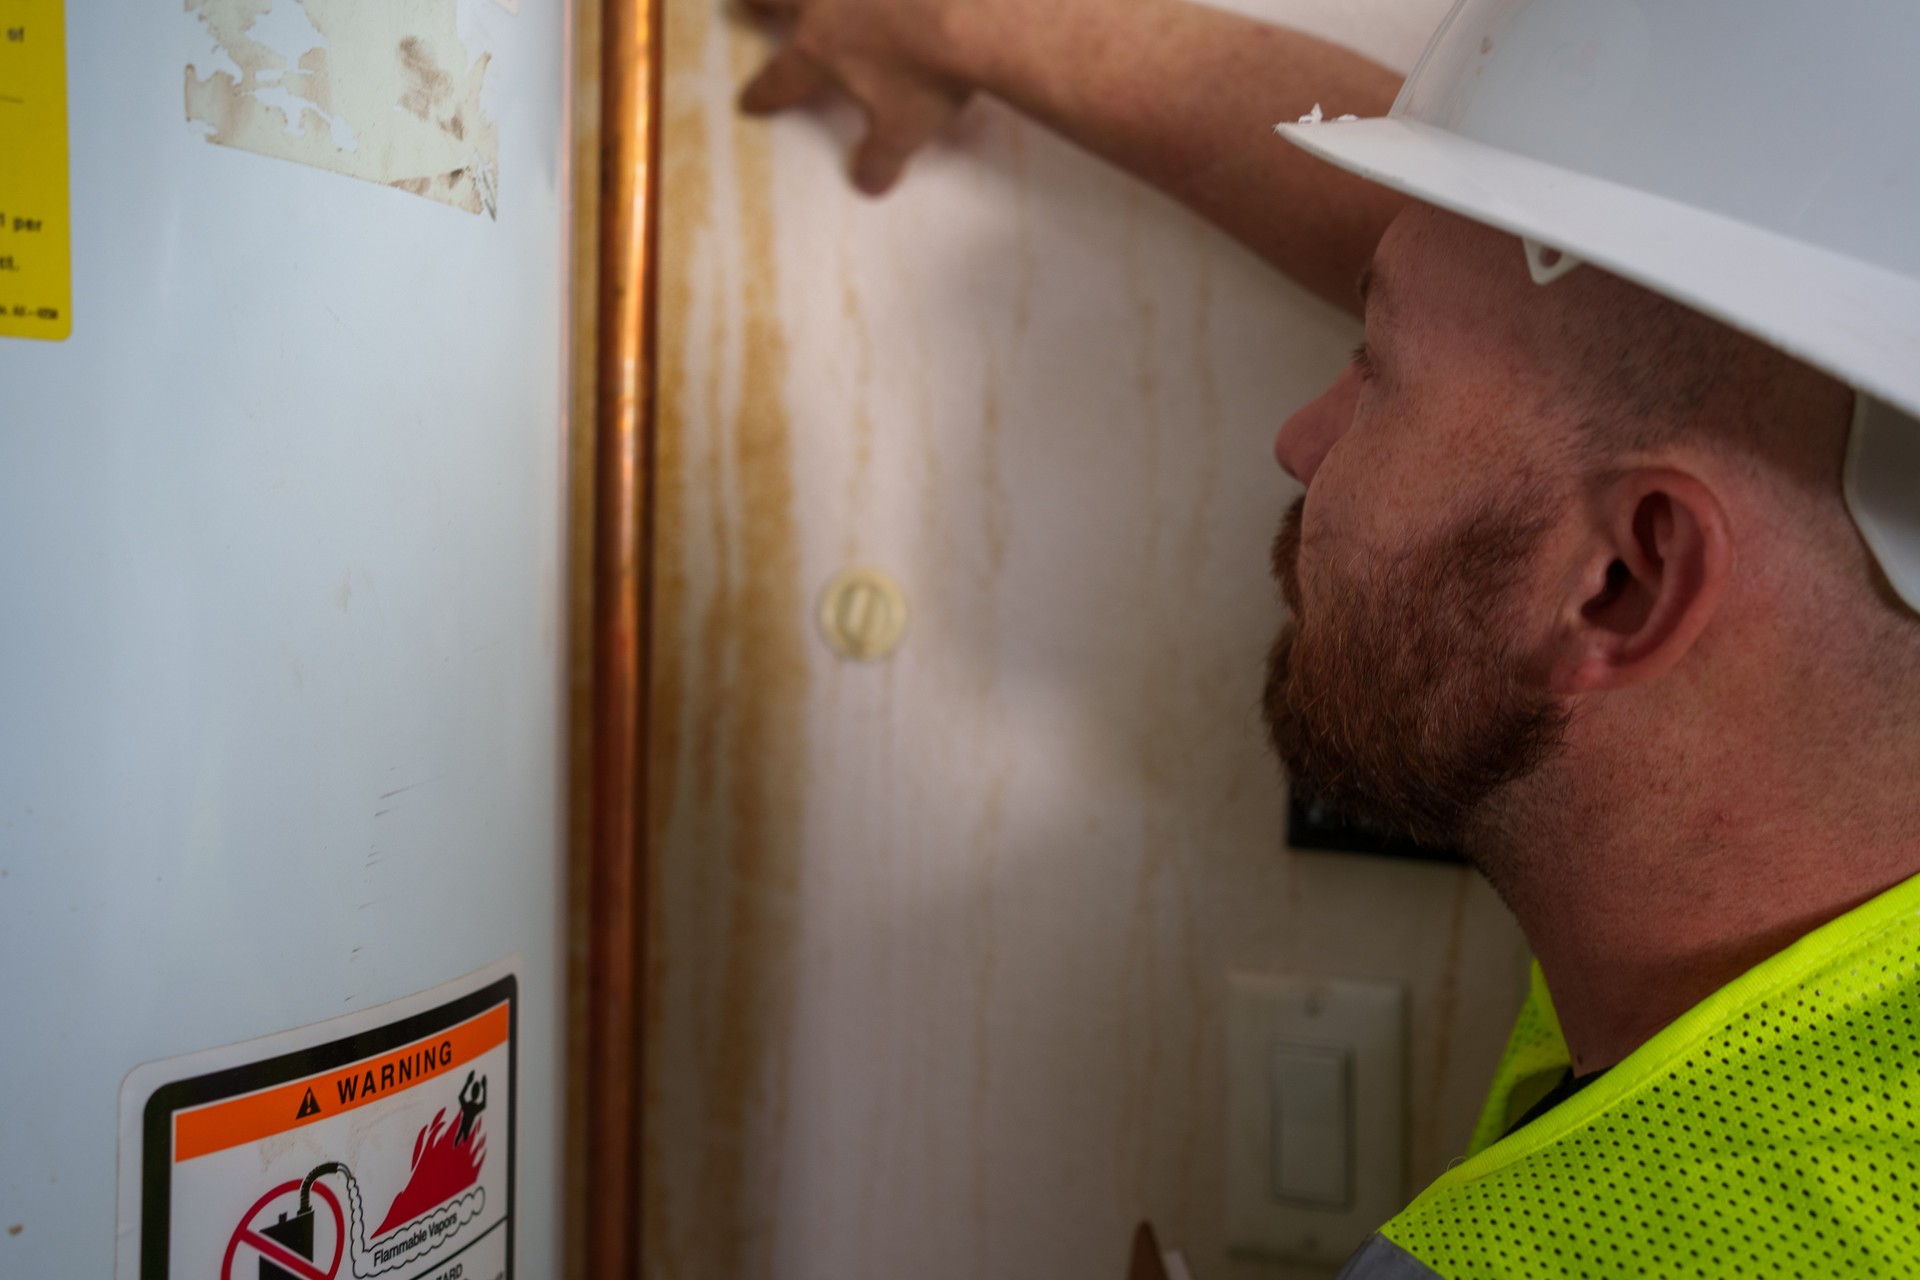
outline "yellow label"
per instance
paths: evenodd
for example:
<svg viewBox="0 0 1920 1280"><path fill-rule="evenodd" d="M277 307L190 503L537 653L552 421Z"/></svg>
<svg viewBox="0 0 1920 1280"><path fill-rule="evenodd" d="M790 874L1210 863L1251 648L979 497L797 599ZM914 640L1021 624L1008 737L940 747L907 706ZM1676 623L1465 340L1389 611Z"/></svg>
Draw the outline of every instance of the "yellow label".
<svg viewBox="0 0 1920 1280"><path fill-rule="evenodd" d="M0 0L0 336L63 340L71 331L71 288L66 79L63 0Z"/></svg>

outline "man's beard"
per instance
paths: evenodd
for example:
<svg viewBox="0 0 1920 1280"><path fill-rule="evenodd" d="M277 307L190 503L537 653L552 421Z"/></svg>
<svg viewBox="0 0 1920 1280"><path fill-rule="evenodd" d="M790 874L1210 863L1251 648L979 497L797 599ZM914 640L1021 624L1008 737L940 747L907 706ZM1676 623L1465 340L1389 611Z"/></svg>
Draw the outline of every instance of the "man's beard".
<svg viewBox="0 0 1920 1280"><path fill-rule="evenodd" d="M1472 838L1492 828L1489 800L1545 763L1559 749L1568 719L1513 645L1518 585L1544 530L1537 500L1483 508L1432 540L1335 582L1310 617L1304 611L1298 572L1303 498L1288 511L1273 546L1273 567L1291 613L1269 655L1264 704L1271 740L1295 787L1347 815L1381 824L1429 844L1453 847L1480 861Z"/></svg>

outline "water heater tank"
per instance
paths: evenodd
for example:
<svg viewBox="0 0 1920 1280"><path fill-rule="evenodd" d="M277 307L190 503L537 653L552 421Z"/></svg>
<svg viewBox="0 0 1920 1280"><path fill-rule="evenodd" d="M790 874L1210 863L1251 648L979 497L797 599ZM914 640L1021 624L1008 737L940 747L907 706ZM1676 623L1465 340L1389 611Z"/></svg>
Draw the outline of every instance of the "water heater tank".
<svg viewBox="0 0 1920 1280"><path fill-rule="evenodd" d="M561 1031L566 8L549 0L14 0L0 7L0 1241L0 1277L544 1278L557 1274Z"/></svg>

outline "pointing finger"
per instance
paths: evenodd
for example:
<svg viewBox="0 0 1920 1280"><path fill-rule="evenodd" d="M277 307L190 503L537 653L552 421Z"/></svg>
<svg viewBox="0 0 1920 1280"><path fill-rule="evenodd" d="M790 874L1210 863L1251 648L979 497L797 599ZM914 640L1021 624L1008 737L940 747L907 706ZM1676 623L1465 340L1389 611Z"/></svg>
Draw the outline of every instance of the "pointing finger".
<svg viewBox="0 0 1920 1280"><path fill-rule="evenodd" d="M861 143L853 157L851 175L855 186L866 195L877 197L884 194L898 181L914 148L876 132L870 132Z"/></svg>
<svg viewBox="0 0 1920 1280"><path fill-rule="evenodd" d="M853 157L851 178L858 189L869 196L881 196L897 182L910 158L956 113L958 104L939 94L919 91L869 109L869 129Z"/></svg>
<svg viewBox="0 0 1920 1280"><path fill-rule="evenodd" d="M801 105L819 96L830 87L830 79L818 66L791 45L774 54L742 91L740 102L742 109L753 114L770 114Z"/></svg>

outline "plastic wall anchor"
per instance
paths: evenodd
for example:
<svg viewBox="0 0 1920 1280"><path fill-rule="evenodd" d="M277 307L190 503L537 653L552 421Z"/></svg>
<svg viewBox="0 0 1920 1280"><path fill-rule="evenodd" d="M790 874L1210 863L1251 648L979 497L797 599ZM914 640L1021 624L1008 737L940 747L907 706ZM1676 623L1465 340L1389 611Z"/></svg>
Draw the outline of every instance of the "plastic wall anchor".
<svg viewBox="0 0 1920 1280"><path fill-rule="evenodd" d="M819 606L819 622L823 636L839 658L873 662L887 657L898 647L906 627L907 609L904 593L893 579L877 569L855 567L836 576L822 593Z"/></svg>

